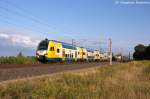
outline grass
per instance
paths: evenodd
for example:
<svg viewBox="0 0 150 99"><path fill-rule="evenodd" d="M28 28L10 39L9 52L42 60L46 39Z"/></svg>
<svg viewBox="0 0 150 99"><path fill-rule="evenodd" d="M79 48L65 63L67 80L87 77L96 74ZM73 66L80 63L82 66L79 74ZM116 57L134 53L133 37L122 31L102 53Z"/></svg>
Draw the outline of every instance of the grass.
<svg viewBox="0 0 150 99"><path fill-rule="evenodd" d="M134 61L132 62L123 64L119 64L110 66L100 67L102 68L92 69L82 70L78 72L72 72L60 74L56 74L52 76L44 76L37 78L28 79L22 80L18 80L13 82L1 83L0 86L0 98L5 99L150 99L150 61Z"/></svg>
<svg viewBox="0 0 150 99"><path fill-rule="evenodd" d="M18 56L14 57L14 56L5 57L1 56L0 59L0 64L38 64L38 62L35 57L31 57L27 56L29 57L23 56Z"/></svg>

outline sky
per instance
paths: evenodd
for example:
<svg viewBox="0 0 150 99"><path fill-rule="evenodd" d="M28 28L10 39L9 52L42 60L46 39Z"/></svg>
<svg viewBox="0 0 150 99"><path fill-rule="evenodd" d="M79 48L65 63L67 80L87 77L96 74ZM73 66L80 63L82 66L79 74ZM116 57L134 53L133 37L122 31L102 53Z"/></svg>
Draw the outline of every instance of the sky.
<svg viewBox="0 0 150 99"><path fill-rule="evenodd" d="M45 38L68 42L71 43L72 38L78 46L83 46L93 48L100 48L104 50L104 51L108 51L108 39L111 38L112 40L113 51L116 53L122 52L126 54L130 52L133 53L134 47L138 44L142 44L146 45L150 44L150 0L90 0L0 0L0 56L9 56L16 55L20 50L26 55L34 55L38 42Z"/></svg>

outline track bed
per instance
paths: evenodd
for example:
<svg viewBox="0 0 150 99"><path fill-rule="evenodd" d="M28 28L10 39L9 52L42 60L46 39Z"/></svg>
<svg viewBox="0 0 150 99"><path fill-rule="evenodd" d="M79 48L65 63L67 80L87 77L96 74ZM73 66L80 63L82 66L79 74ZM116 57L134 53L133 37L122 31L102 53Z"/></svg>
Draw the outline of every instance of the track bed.
<svg viewBox="0 0 150 99"><path fill-rule="evenodd" d="M68 70L74 70L86 68L92 67L96 67L104 65L109 64L108 62L94 62L92 63L75 63L71 64L67 63L63 64L59 63L53 64L55 63L49 64L36 64L28 65L22 64L18 65L20 64L12 65L0 65L0 81L3 81L16 79L29 77L42 75L46 74L50 74L54 73L61 72Z"/></svg>

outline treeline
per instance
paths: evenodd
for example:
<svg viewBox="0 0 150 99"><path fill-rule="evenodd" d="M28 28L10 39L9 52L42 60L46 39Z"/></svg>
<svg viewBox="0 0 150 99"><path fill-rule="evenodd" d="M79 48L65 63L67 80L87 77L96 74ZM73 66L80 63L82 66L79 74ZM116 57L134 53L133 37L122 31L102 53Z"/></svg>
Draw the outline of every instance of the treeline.
<svg viewBox="0 0 150 99"><path fill-rule="evenodd" d="M0 59L0 64L37 64L38 62L35 58L34 56L23 56L21 52L16 56L1 56Z"/></svg>
<svg viewBox="0 0 150 99"><path fill-rule="evenodd" d="M135 47L134 49L135 51L133 55L133 58L136 60L146 60L144 59L149 60L150 60L150 44L149 46L145 46L141 44L140 44L136 46Z"/></svg>

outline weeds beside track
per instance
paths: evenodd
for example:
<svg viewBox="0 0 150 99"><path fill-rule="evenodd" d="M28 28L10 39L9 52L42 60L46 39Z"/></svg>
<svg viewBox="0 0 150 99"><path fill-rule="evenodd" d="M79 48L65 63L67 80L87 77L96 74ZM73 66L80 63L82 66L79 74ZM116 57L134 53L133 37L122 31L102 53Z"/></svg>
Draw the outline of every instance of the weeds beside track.
<svg viewBox="0 0 150 99"><path fill-rule="evenodd" d="M5 83L0 85L0 97L4 99L12 98L17 99L22 99L26 98L35 99L51 99L49 98L56 99L149 99L150 97L150 61L134 61L129 63L123 64L115 64L111 66L107 66L96 69L89 70L89 69L79 72L78 72L59 74L52 76L47 76L38 78L34 78L29 80L18 81Z"/></svg>

